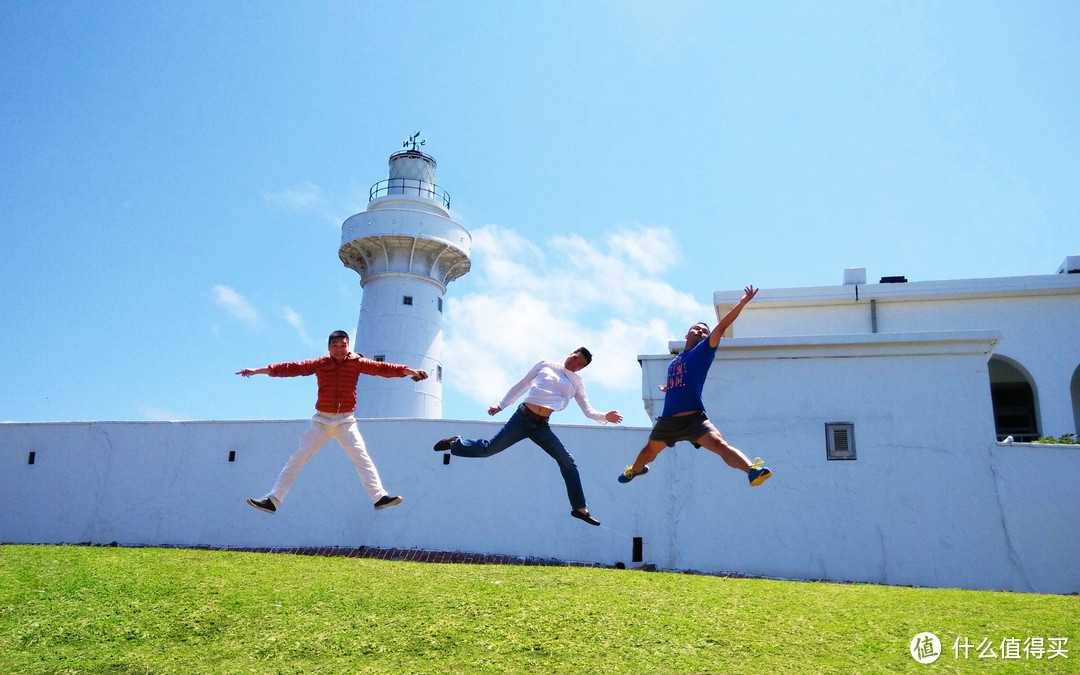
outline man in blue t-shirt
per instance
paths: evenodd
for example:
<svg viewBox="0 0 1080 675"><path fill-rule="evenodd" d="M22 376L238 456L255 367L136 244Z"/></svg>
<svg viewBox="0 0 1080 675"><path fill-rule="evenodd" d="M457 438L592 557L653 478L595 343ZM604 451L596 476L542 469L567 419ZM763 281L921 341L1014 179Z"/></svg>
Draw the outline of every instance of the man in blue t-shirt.
<svg viewBox="0 0 1080 675"><path fill-rule="evenodd" d="M648 473L648 464L666 447L671 447L680 441L689 441L696 447L704 447L718 455L730 466L747 473L751 487L759 485L771 476L771 471L763 465L759 457L752 464L745 454L727 442L706 416L701 396L707 373L715 357L716 350L723 334L758 290L751 285L745 288L743 297L721 320L711 332L705 323L697 323L687 331L685 350L675 357L669 366L667 384L661 388L665 393L664 408L653 429L646 444L639 453L634 464L627 467L618 479L620 483L628 483L636 476Z"/></svg>

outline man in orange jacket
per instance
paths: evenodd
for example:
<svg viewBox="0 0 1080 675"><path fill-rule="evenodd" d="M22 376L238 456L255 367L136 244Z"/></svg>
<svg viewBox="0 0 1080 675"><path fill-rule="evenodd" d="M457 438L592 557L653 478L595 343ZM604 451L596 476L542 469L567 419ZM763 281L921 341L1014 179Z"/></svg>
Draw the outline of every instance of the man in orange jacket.
<svg viewBox="0 0 1080 675"><path fill-rule="evenodd" d="M335 331L329 335L328 346L329 355L307 361L279 363L256 369L245 368L235 373L245 377L258 374L265 374L274 377L286 377L316 375L318 383L317 409L309 427L300 439L299 447L282 469L272 491L263 498L246 500L253 507L273 515L279 507L286 493L305 464L332 438L336 439L356 467L376 510L394 506L402 501L401 496L391 496L383 487L375 465L369 457L353 416L356 402L356 385L359 375L364 374L390 378L410 376L416 381L427 379L427 373L400 365L371 360L349 351L349 335L343 331Z"/></svg>

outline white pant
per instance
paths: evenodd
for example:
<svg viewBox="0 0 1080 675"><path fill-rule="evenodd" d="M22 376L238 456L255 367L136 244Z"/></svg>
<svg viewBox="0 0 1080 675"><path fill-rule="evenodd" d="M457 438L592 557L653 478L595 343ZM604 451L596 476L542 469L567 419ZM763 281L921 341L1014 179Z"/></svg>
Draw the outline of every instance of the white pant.
<svg viewBox="0 0 1080 675"><path fill-rule="evenodd" d="M374 503L388 494L382 485L376 468L366 451L366 447L357 427L352 413L342 413L338 414L318 412L312 419L310 425L300 439L298 450L291 456L281 471L269 496L276 506L280 505L286 493L306 463L332 438L336 439L357 469L365 488Z"/></svg>

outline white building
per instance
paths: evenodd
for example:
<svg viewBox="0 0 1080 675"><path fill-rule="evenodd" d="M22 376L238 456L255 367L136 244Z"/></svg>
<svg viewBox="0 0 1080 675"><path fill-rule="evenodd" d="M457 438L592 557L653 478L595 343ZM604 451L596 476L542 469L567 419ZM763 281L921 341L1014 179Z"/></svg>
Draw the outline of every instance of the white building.
<svg viewBox="0 0 1080 675"><path fill-rule="evenodd" d="M771 568L776 576L948 585L965 576L961 586L1037 590L1080 586L1080 446L998 442L1077 432L1080 395L1080 277L1077 257L1069 257L1057 274L1017 278L865 284L862 270L848 270L843 286L761 290L733 325L731 339L722 340L703 392L708 414L727 439L751 457L762 455L775 474L758 495L735 502L709 493L723 488L722 463L701 476L671 477L687 503L702 501L695 514L724 513L746 537L731 536L723 526L713 539L679 540L680 566L696 568L720 557L730 569ZM643 357L643 394L649 414L659 412L670 354ZM737 302L743 291L725 291L713 295L718 318ZM685 462L692 451L676 446L671 463ZM692 464L708 462L708 453L698 452ZM669 345L673 353L684 346L679 340ZM709 502L729 510L709 511ZM647 478L660 478L655 466Z"/></svg>
<svg viewBox="0 0 1080 675"><path fill-rule="evenodd" d="M345 266L359 273L363 294L353 351L378 360L399 363L431 373L428 380L408 385L378 377L362 377L358 383L356 416L379 418L401 417L439 419L442 411L442 331L443 299L448 283L470 271L471 237L466 229L451 219L449 195L435 184L435 160L419 151L414 135L411 149L393 154L389 160L390 177L372 186L368 208L343 222L339 257Z"/></svg>
<svg viewBox="0 0 1080 675"><path fill-rule="evenodd" d="M992 340L986 366L986 386L943 409L926 410L919 418L927 419L935 415L979 417L992 412L997 440L1030 441L1040 437L1080 432L1080 285L1080 256L1068 256L1055 274L967 280L908 282L902 278L883 278L879 284L865 284L865 269L846 269L842 286L761 290L729 330L729 337L754 339L758 349L767 348L779 358L804 358L811 344L826 350L835 372L861 367L846 360L872 355L883 344L905 344L894 357L906 364L915 356L935 354L944 340ZM887 370L870 371L857 392L871 400L885 398L890 388L914 396L941 386L939 377L920 382ZM662 396L652 384L664 381L665 357L652 358L643 379L646 408L650 412ZM739 290L713 294L717 316L722 316L743 294ZM987 409L962 409L965 403L989 393L992 403ZM777 405L783 405L785 389L793 383L777 381ZM831 397L827 380L816 397L821 402ZM673 354L682 349L682 341L670 343ZM723 377L716 372L715 383Z"/></svg>

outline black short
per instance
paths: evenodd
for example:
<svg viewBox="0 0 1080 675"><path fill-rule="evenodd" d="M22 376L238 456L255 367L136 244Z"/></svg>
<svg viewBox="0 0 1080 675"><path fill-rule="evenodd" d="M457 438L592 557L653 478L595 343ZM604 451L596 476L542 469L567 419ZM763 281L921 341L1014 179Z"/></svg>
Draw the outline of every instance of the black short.
<svg viewBox="0 0 1080 675"><path fill-rule="evenodd" d="M716 430L715 425L714 427L703 410L695 414L680 416L659 417L649 437L650 441L660 441L665 443L667 447L671 447L680 441L688 441L698 448L702 447L696 441L703 436Z"/></svg>

